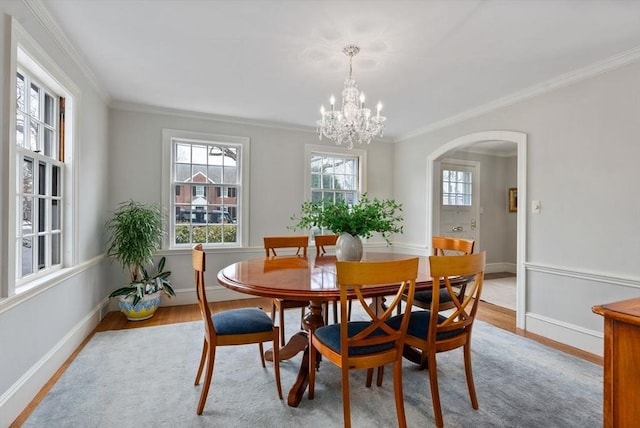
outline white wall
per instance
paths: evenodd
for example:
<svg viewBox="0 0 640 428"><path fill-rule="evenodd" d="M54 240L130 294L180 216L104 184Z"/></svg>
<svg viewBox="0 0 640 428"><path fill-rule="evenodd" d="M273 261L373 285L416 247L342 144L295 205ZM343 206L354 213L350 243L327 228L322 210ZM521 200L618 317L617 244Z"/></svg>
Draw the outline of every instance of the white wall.
<svg viewBox="0 0 640 428"><path fill-rule="evenodd" d="M1 102L0 107L2 144L0 148L0 159L2 170L0 177L0 282L7 284L7 252L14 247L8 244L7 197L9 193L7 168L9 160L9 108L9 81L13 69L10 62L11 36L11 15L15 18L35 41L80 90L80 96L78 100L80 125L77 129L75 159L80 185L77 192L78 204L76 223L76 264L67 268L58 280L37 292L29 292L0 300L0 426L8 426L98 323L101 318L108 292L104 282L105 274L103 226L106 207L108 163L108 111L105 102L79 69L32 12L20 1L3 1L0 5L0 33L4 36L0 45L0 81L4 82L0 88Z"/></svg>
<svg viewBox="0 0 640 428"><path fill-rule="evenodd" d="M407 245L425 246L426 189L427 182L425 163L428 154L447 142L474 132L493 130L509 130L527 133L528 201L519 200L519 209L530 211L529 200L541 200L541 214L527 214L526 285L526 326L528 330L595 353L602 353L602 318L591 313L592 305L640 296L640 200L633 191L640 179L640 143L640 63L636 62L500 109L399 142L395 154L395 197L405 200L412 198L405 217L405 234L396 238Z"/></svg>
<svg viewBox="0 0 640 428"><path fill-rule="evenodd" d="M305 145L310 144L334 148L334 143L320 142L314 130L302 130L275 128L246 123L223 122L206 115L164 110L134 105L118 105L110 110L110 153L112 166L109 177L109 202L111 206L131 198L146 202L160 202L163 185L161 175L161 149L163 128L202 133L246 137L250 138L250 184L244 189L249 191L249 236L247 248L209 251L206 282L211 289L208 296L212 300L242 297L218 286L215 275L221 268L240 259L260 257L264 254L262 237L266 235L305 233L288 229L292 225L291 216L298 213L304 198ZM360 147L367 151L368 175L365 188L372 197L387 198L393 197L393 144L374 140L370 145ZM172 272L172 280L178 296L170 301L164 300L163 304L195 303L190 250L164 250L160 253L167 256L167 266ZM375 235L367 245L381 245L382 239Z"/></svg>

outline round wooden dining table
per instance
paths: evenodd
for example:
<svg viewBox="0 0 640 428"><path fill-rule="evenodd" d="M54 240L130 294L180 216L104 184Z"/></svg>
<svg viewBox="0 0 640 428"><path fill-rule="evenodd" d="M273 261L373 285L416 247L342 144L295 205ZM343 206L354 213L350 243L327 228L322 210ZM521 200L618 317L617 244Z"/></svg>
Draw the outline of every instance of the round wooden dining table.
<svg viewBox="0 0 640 428"><path fill-rule="evenodd" d="M280 351L280 359L287 359L303 351L303 357L297 378L288 395L288 404L297 408L308 385L308 333L325 324L322 309L324 302L340 300L340 293L336 283L336 258L332 255L324 255L319 257L284 256L244 260L232 264L220 270L217 277L219 283L229 289L251 295L272 298L283 298L289 300L309 301L309 311L304 318L303 325L305 330L295 334ZM415 291L429 289L432 285L432 279L429 274L428 257L419 257L419 268ZM407 254L366 252L363 257L363 261L384 261L411 258L416 256ZM375 302L380 302L384 296L396 294L397 285L390 284L388 289L378 289L376 294L366 295L373 298ZM272 359L271 350L265 353L266 359Z"/></svg>

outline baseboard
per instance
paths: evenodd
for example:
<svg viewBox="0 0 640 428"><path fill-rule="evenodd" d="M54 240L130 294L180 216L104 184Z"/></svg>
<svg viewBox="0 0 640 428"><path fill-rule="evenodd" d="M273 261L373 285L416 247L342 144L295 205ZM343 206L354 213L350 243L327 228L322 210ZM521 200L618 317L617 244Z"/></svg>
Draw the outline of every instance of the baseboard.
<svg viewBox="0 0 640 428"><path fill-rule="evenodd" d="M526 330L530 332L593 354L602 357L604 352L604 343L603 334L597 331L591 330L536 314L530 313L526 313Z"/></svg>
<svg viewBox="0 0 640 428"><path fill-rule="evenodd" d="M516 264L514 263L501 262L499 263L487 263L485 266L485 273L491 273L506 272L515 274L517 273Z"/></svg>
<svg viewBox="0 0 640 428"><path fill-rule="evenodd" d="M54 376L57 371L82 343L93 331L108 310L108 302L106 298L72 329L34 365L9 388L0 398L0 427L7 427L15 420L30 403L48 381Z"/></svg>
<svg viewBox="0 0 640 428"><path fill-rule="evenodd" d="M256 297L247 294L241 293L219 286L215 286L206 288L207 298L210 302L234 300L245 299ZM197 296L196 296L195 287L192 289L175 289L176 296L169 298L163 295L160 306L177 306L193 304L197 304ZM108 311L119 311L117 303L117 299L113 298L108 304Z"/></svg>

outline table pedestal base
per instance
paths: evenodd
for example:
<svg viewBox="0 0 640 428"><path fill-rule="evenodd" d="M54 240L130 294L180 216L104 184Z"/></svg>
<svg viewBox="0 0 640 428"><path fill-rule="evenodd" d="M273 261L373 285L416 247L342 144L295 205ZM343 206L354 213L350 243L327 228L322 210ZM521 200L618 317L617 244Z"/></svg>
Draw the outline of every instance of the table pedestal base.
<svg viewBox="0 0 640 428"><path fill-rule="evenodd" d="M280 360L288 360L303 351L301 365L296 380L289 393L287 401L289 406L297 407L301 401L305 390L307 389L309 372L309 343L308 334L317 328L324 325L322 310L323 301L311 301L309 307L310 312L304 317L303 324L305 331L301 331L293 335L284 347L280 349ZM269 361L273 361L273 351L268 349L265 353L265 359Z"/></svg>
<svg viewBox="0 0 640 428"><path fill-rule="evenodd" d="M279 352L280 361L287 360L292 358L301 352L305 350L308 345L308 340L306 332L299 332L292 336L289 340L286 345L281 348ZM269 361L273 361L273 350L269 349L264 353L265 360Z"/></svg>

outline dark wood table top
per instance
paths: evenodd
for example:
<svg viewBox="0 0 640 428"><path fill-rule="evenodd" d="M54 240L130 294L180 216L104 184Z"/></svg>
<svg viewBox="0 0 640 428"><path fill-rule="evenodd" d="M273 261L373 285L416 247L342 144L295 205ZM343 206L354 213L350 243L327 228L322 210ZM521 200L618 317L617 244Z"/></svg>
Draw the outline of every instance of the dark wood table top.
<svg viewBox="0 0 640 428"><path fill-rule="evenodd" d="M325 255L318 257L308 257L286 256L245 260L234 263L220 270L217 276L218 282L225 287L242 293L264 297L275 298L283 298L291 300L339 300L339 290L336 286L336 259L334 255ZM416 285L417 289L429 289L433 283L429 273L428 257L419 257L419 269ZM362 259L368 261L382 261L404 259L418 256L405 254L366 252ZM389 289L383 289L377 294L381 296L395 293L397 285L390 284Z"/></svg>

